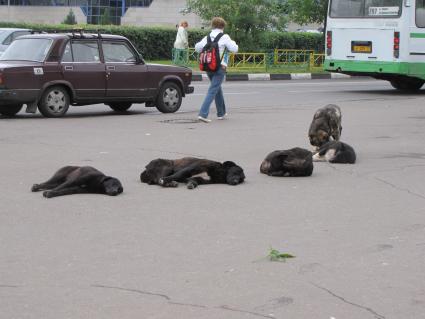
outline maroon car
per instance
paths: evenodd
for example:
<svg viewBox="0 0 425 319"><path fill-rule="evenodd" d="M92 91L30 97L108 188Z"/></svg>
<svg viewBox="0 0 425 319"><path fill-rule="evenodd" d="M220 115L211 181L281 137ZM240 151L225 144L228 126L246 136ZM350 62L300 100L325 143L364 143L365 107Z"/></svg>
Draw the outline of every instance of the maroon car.
<svg viewBox="0 0 425 319"><path fill-rule="evenodd" d="M147 64L127 38L115 35L85 34L80 32L65 34L35 34L22 36L13 42L0 58L0 114L14 117L26 103L26 112L35 113L38 108L45 117L61 117L66 113L70 105L83 105L104 103L114 110L120 112L126 111L134 103L144 103L148 107L155 107L163 113L177 112L185 95L193 92L191 85L192 72L189 68L161 65Z"/></svg>

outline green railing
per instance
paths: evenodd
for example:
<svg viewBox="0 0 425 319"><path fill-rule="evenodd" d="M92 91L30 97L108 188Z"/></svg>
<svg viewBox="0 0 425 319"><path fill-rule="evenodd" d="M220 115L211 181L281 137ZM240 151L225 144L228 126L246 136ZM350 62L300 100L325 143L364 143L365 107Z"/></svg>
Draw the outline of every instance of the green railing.
<svg viewBox="0 0 425 319"><path fill-rule="evenodd" d="M318 54L311 50L294 50L276 49L272 52L266 53L249 53L244 52L238 53L231 53L229 57L228 68L230 70L246 70L267 71L271 69L285 69L289 70L294 69L300 71L319 71L323 69L324 58L325 58L324 54ZM192 48L182 50L178 49L173 49L172 54L173 64L192 67L196 68L198 60L198 53Z"/></svg>

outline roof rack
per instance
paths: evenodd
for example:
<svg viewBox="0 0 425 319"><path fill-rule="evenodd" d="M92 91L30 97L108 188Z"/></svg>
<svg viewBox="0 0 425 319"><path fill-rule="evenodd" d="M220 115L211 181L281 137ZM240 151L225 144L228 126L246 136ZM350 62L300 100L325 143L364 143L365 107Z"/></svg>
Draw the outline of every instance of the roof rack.
<svg viewBox="0 0 425 319"><path fill-rule="evenodd" d="M82 28L74 28L72 29L66 29L46 30L31 30L31 34L40 33L38 34L53 33L70 33L73 37L78 38L83 38L87 36L89 34L84 34L85 30ZM91 37L96 36L101 39L101 30L99 29L97 30L93 30L93 34L90 34Z"/></svg>

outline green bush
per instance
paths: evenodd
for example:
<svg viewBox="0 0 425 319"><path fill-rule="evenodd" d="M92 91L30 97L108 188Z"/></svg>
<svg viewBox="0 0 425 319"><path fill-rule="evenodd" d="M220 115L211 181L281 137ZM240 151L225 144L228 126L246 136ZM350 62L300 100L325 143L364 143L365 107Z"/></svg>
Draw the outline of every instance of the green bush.
<svg viewBox="0 0 425 319"><path fill-rule="evenodd" d="M154 27L117 26L111 25L76 25L72 28L82 28L87 32L96 32L99 28L102 33L122 35L128 38L136 47L139 52L148 60L156 60L171 59L173 45L175 40L176 32L176 28ZM267 32L262 34L260 41L254 41L250 38L244 39L239 43L240 52L265 52L270 51L276 48L285 49L312 49L321 52L323 51L323 36L319 34L279 32ZM62 24L58 25L35 24L21 23L12 23L0 22L0 27L17 27L28 28L36 30L43 30L49 32L70 30L70 26ZM189 44L191 48L208 33L208 30L198 29L189 29Z"/></svg>
<svg viewBox="0 0 425 319"><path fill-rule="evenodd" d="M70 10L64 21L62 23L64 24L73 25L77 24L76 18L74 13L72 9L70 9Z"/></svg>

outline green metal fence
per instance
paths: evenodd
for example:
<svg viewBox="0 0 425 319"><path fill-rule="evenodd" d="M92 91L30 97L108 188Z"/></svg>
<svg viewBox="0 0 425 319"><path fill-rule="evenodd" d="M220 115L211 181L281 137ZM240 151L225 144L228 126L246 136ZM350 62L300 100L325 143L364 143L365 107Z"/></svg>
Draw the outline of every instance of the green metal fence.
<svg viewBox="0 0 425 319"><path fill-rule="evenodd" d="M272 52L266 53L251 53L249 52L231 53L229 57L228 69L233 70L248 71L252 70L259 71L268 71L272 69L292 69L308 71L318 71L323 70L324 54L320 54L316 53L312 50L294 50L276 49ZM192 48L182 50L178 49L173 49L172 54L173 64L178 65L196 68L198 63L198 53Z"/></svg>

